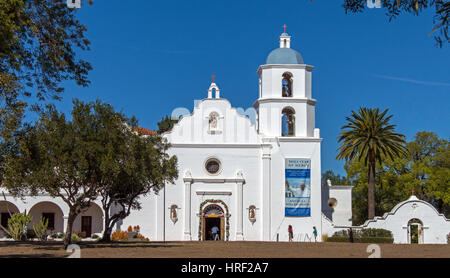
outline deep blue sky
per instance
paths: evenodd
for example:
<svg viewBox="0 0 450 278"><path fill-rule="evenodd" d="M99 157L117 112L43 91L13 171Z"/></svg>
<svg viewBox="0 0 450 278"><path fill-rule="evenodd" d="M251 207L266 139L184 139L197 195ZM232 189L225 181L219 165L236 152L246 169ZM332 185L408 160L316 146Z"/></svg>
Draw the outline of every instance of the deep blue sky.
<svg viewBox="0 0 450 278"><path fill-rule="evenodd" d="M406 135L409 141L419 131L433 131L445 138L449 138L450 49L448 45L441 49L436 47L433 38L427 35L432 28L432 9L417 17L406 14L390 22L381 9L367 9L364 14L346 15L340 1L309 1L305 0L265 1L186 1L98 0L91 6L85 4L78 12L80 21L88 27L88 37L92 43L91 51L79 55L91 62L94 68L89 77L92 83L88 88L77 87L74 83L67 83L64 99L56 105L65 112L70 111L72 97L87 100L102 99L130 116L135 114L141 126L156 130L158 121L177 107L185 107L192 111L193 100L204 98L214 72L223 97L229 99L234 107L250 108L258 96L257 76L256 71L271 50L278 47L278 37L282 32L282 24L288 25L287 31L292 37L292 47L301 53L306 63L315 66L313 73L313 97L318 101L316 107L316 127L320 128L324 139L322 147L322 171L329 169L344 175L343 163L335 160L338 134L349 113L361 106L387 108L394 115L392 122L397 124L397 131Z"/></svg>

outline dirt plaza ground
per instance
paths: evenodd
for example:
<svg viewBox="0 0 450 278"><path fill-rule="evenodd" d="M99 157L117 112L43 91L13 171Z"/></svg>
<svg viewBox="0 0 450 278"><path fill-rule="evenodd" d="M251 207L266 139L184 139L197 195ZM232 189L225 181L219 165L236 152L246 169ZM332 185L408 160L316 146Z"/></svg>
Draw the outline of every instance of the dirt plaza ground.
<svg viewBox="0 0 450 278"><path fill-rule="evenodd" d="M357 243L299 243L277 242L214 242L146 242L101 244L83 242L79 244L81 250L80 254L82 258L366 258L371 254L366 251L369 244ZM0 242L0 258L59 258L66 257L72 254L63 250L61 242L25 242L21 243L9 242ZM440 245L379 244L382 258L450 258L450 244Z"/></svg>

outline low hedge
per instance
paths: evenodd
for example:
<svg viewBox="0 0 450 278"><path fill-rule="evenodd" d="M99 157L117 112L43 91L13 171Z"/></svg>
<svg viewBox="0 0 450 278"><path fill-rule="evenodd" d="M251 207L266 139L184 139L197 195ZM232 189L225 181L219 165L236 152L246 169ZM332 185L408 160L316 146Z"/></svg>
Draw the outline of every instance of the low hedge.
<svg viewBox="0 0 450 278"><path fill-rule="evenodd" d="M390 230L371 228L366 228L362 229L355 229L353 230L353 234L354 238L378 237L385 238L392 238L393 236L391 231ZM347 237L348 239L348 229L343 229L345 230L341 230L334 233L333 236L342 237Z"/></svg>
<svg viewBox="0 0 450 278"><path fill-rule="evenodd" d="M360 238L354 238L354 242L357 243L393 243L393 238L385 237L362 237ZM326 242L349 242L349 238L348 237L334 236L326 239Z"/></svg>

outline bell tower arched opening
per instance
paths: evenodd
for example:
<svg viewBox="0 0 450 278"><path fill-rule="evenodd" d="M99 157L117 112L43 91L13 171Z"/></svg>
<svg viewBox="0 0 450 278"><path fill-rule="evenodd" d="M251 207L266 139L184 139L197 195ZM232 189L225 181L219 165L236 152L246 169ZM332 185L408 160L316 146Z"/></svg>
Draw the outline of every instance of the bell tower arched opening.
<svg viewBox="0 0 450 278"><path fill-rule="evenodd" d="M294 109L290 107L287 107L282 110L282 123L281 128L282 126L281 135L284 136L295 136L295 113Z"/></svg>
<svg viewBox="0 0 450 278"><path fill-rule="evenodd" d="M285 72L282 76L282 97L293 97L293 91L292 93L293 83L293 75L289 72Z"/></svg>

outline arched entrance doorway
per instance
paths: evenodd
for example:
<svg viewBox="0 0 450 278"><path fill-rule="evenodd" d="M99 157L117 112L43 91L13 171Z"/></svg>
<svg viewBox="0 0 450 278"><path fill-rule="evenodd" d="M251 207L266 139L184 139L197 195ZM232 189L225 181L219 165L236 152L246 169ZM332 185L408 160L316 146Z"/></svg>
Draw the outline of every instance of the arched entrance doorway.
<svg viewBox="0 0 450 278"><path fill-rule="evenodd" d="M79 214L74 221L73 229L79 231L83 237L90 237L94 234L103 232L103 211L100 206L93 202L91 202L90 207L86 210Z"/></svg>
<svg viewBox="0 0 450 278"><path fill-rule="evenodd" d="M423 239L423 225L422 221L416 218L414 218L408 221L408 242L411 244L421 244L424 242Z"/></svg>
<svg viewBox="0 0 450 278"><path fill-rule="evenodd" d="M203 225L202 240L224 240L224 232L225 228L224 219L224 211L218 204L212 204L205 207L203 211L203 215L202 219ZM213 232L215 229L217 232L218 238L213 238Z"/></svg>
<svg viewBox="0 0 450 278"><path fill-rule="evenodd" d="M51 233L60 233L64 232L64 215L62 209L55 203L48 201L37 202L30 210L30 213L33 217L31 222L28 227L29 230L33 230L33 225L38 224L41 218L46 219L48 222L47 230Z"/></svg>

